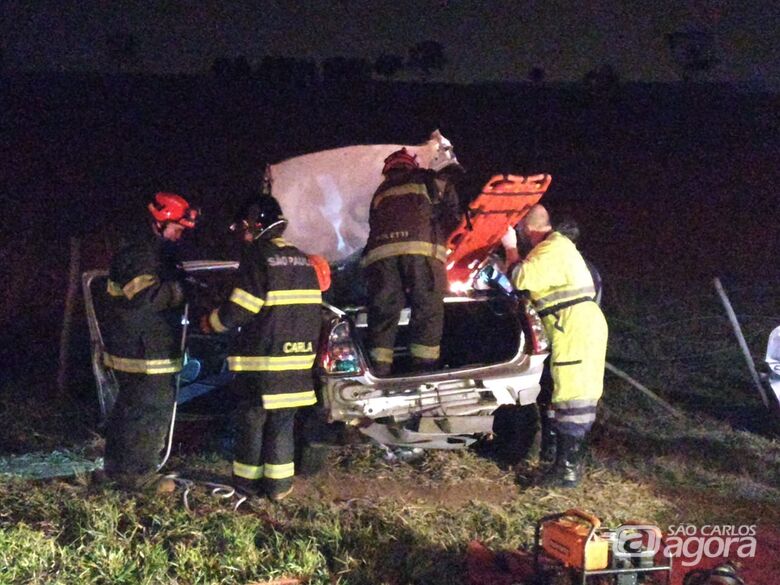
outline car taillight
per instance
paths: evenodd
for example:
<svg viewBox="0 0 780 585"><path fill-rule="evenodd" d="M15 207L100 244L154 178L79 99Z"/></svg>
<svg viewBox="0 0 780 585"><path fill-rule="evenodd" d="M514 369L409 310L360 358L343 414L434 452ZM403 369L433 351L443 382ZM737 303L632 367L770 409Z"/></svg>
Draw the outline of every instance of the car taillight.
<svg viewBox="0 0 780 585"><path fill-rule="evenodd" d="M548 339L541 319L533 307L528 303L525 308L527 317L530 347L533 354L539 354L547 351L549 347Z"/></svg>
<svg viewBox="0 0 780 585"><path fill-rule="evenodd" d="M320 360L321 367L329 374L361 374L362 370L357 347L351 337L349 321L342 321L333 326L322 345Z"/></svg>

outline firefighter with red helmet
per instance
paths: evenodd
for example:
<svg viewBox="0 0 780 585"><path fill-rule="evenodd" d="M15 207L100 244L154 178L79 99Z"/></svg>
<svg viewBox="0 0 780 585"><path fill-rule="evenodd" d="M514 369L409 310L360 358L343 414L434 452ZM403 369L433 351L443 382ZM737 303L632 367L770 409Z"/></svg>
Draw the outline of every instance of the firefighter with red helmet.
<svg viewBox="0 0 780 585"><path fill-rule="evenodd" d="M457 161L450 161L441 169L421 169L415 156L403 148L392 153L385 159L382 171L385 179L372 197L369 215L369 236L362 260L368 295L368 340L373 372L381 377L392 374L395 341L400 312L408 304L411 309L409 325L409 349L414 370L434 368L439 359L444 315L443 297L446 291L446 239L458 221L458 199L452 187Z"/></svg>
<svg viewBox="0 0 780 585"><path fill-rule="evenodd" d="M250 198L243 207L238 219L230 228L238 233L244 243L235 285L229 298L203 320L201 326L204 332L224 332L241 328L229 352L228 369L235 374L235 387L239 396L240 421L236 439L233 464L233 485L241 491L255 495L264 492L273 501L281 500L292 491L294 471L294 420L297 408L316 404L312 371L320 335L322 295L318 274L309 257L282 238L287 222L276 199L268 195Z"/></svg>
<svg viewBox="0 0 780 585"><path fill-rule="evenodd" d="M105 319L103 363L114 372L119 386L119 392L107 423L104 471L108 477L122 487L136 489L156 486L158 490L172 489L172 482L163 480L156 472L174 401L174 374L181 369L181 312L185 301L181 278L182 274L175 246L185 232L195 227L199 213L181 195L159 192L147 206L148 218L146 229L125 238L112 259L108 276L106 309L109 318Z"/></svg>

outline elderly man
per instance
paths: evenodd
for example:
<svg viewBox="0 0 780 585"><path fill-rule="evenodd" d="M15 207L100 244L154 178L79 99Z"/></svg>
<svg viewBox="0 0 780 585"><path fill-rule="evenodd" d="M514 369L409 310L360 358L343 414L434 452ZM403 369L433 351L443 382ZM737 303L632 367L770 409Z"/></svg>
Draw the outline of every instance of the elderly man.
<svg viewBox="0 0 780 585"><path fill-rule="evenodd" d="M542 485L550 487L574 487L580 483L583 450L587 435L595 421L597 404L602 392L608 331L606 321L595 299L596 291L591 274L583 258L571 240L551 227L548 211L541 205L534 205L522 223L523 234L533 246L525 260L516 264L511 271L511 282L516 289L529 291L531 299L543 322L552 347L551 364L553 383L552 405L555 411L555 424L557 436L557 449L555 463L542 480Z"/></svg>

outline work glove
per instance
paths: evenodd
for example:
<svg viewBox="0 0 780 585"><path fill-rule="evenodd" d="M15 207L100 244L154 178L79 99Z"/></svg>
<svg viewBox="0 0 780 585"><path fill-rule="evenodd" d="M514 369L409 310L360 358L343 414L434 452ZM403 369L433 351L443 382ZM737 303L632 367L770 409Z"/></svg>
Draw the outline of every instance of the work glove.
<svg viewBox="0 0 780 585"><path fill-rule="evenodd" d="M208 335L215 333L215 332L209 320L210 313L205 313L207 314L202 315L200 319L199 326L201 333Z"/></svg>
<svg viewBox="0 0 780 585"><path fill-rule="evenodd" d="M510 225L505 233L501 238L501 242L505 250L512 249L517 249L518 242L516 230L514 226Z"/></svg>

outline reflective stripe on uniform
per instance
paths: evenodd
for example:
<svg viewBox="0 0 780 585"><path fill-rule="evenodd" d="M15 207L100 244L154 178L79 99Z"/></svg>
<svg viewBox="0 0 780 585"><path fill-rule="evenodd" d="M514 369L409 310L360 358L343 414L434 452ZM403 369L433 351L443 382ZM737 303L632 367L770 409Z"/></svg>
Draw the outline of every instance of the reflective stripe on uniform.
<svg viewBox="0 0 780 585"><path fill-rule="evenodd" d="M309 406L316 404L316 394L312 389L306 391L278 394L263 394L262 399L263 407L268 410Z"/></svg>
<svg viewBox="0 0 780 585"><path fill-rule="evenodd" d="M116 282L109 280L107 286L107 290L108 294L115 297L124 296L130 301L137 294L150 286L157 284L159 281L155 275L143 274L134 278L122 287Z"/></svg>
<svg viewBox="0 0 780 585"><path fill-rule="evenodd" d="M269 479L286 479L294 476L294 461L289 463L279 464L265 463L264 476Z"/></svg>
<svg viewBox="0 0 780 585"><path fill-rule="evenodd" d="M538 311L550 306L568 301L575 300L579 297L586 296L592 298L596 295L595 287L591 286L586 286L577 288L556 290L555 292L533 300L534 306Z"/></svg>
<svg viewBox="0 0 780 585"><path fill-rule="evenodd" d="M584 436L589 432L596 419L598 400L589 400L575 399L566 401L554 402L556 429L561 433L576 436Z"/></svg>
<svg viewBox="0 0 780 585"><path fill-rule="evenodd" d="M208 321L213 330L218 333L222 333L228 331L228 327L223 324L219 318L218 309L214 309L209 316Z"/></svg>
<svg viewBox="0 0 780 585"><path fill-rule="evenodd" d="M424 184L416 183L409 183L401 185L388 188L375 196L371 205L372 209L376 209L385 199L398 196L412 195L423 196L430 204L431 200L427 189Z"/></svg>
<svg viewBox="0 0 780 585"><path fill-rule="evenodd" d="M562 411L592 408L597 408L598 400L575 399L575 400L563 401L555 403L555 412Z"/></svg>
<svg viewBox="0 0 780 585"><path fill-rule="evenodd" d="M181 358L158 359L151 359L125 358L103 353L103 364L114 370L131 373L154 374L167 374L179 372L182 367L182 362Z"/></svg>
<svg viewBox="0 0 780 585"><path fill-rule="evenodd" d="M370 350L370 354L372 361L376 362L387 363L392 363L394 358L394 352L392 348L375 347Z"/></svg>
<svg viewBox="0 0 780 585"><path fill-rule="evenodd" d="M107 293L111 296L115 297L124 296L124 293L121 286L112 280L108 280L107 285Z"/></svg>
<svg viewBox="0 0 780 585"><path fill-rule="evenodd" d="M262 465L259 466L247 465L234 460L233 465L233 475L246 479L254 480L262 478L264 470Z"/></svg>
<svg viewBox="0 0 780 585"><path fill-rule="evenodd" d="M301 304L321 304L322 300L321 290L317 289L293 289L289 290L276 290L267 292L266 306L296 305Z"/></svg>
<svg viewBox="0 0 780 585"><path fill-rule="evenodd" d="M229 371L281 371L304 370L312 368L316 355L314 354L303 354L301 355L277 357L267 356L228 356Z"/></svg>
<svg viewBox="0 0 780 585"><path fill-rule="evenodd" d="M430 346L412 343L409 346L410 354L414 357L429 360L439 359L440 354L440 345Z"/></svg>
<svg viewBox="0 0 780 585"><path fill-rule="evenodd" d="M232 293L229 299L232 302L253 313L258 313L265 302L263 299L259 298L240 288L235 288Z"/></svg>
<svg viewBox="0 0 780 585"><path fill-rule="evenodd" d="M421 255L434 258L445 263L447 256L447 250L445 246L428 242L416 241L407 241L381 245L368 251L360 263L364 267L379 260L400 255Z"/></svg>

